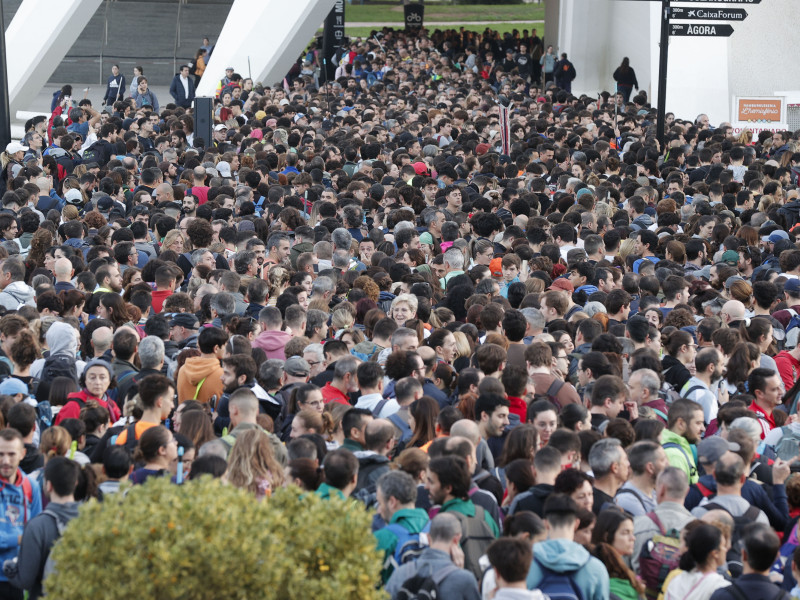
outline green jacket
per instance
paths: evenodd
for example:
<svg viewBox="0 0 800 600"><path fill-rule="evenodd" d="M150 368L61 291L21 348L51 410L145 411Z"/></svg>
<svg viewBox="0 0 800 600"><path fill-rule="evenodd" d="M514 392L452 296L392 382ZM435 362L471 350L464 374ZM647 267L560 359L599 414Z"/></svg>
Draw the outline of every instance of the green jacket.
<svg viewBox="0 0 800 600"><path fill-rule="evenodd" d="M475 506L471 500L465 500L458 498L445 502L441 507L440 512L458 512L469 517L474 517L476 513ZM486 521L493 533L494 537L499 537L500 533L498 525L488 511L484 510L484 516Z"/></svg>
<svg viewBox="0 0 800 600"><path fill-rule="evenodd" d="M425 510L416 508L398 510L392 517L389 524L398 524L405 528L409 533L414 534L421 532L429 520L428 514ZM381 574L383 583L387 582L395 567L388 560L393 554L396 549L398 538L387 526L375 532L378 549L384 553L384 566Z"/></svg>
<svg viewBox="0 0 800 600"><path fill-rule="evenodd" d="M313 252L313 244L309 242L302 242L293 246L290 251L290 263L295 270L297 267L297 260L300 254L307 252Z"/></svg>
<svg viewBox="0 0 800 600"><path fill-rule="evenodd" d="M329 499L333 496L340 498L340 499L345 500L345 496L340 490L329 485L325 483L322 483L315 493L324 499Z"/></svg>
<svg viewBox="0 0 800 600"><path fill-rule="evenodd" d="M628 580L612 577L609 580L609 592L622 600L639 600L639 595Z"/></svg>
<svg viewBox="0 0 800 600"><path fill-rule="evenodd" d="M678 468L685 472L689 480L690 485L698 482L699 478L696 462L696 456L694 450L686 438L675 433L666 428L662 433L662 446L669 444L676 444L681 448L669 447L665 447L665 452L670 465Z"/></svg>
<svg viewBox="0 0 800 600"><path fill-rule="evenodd" d="M351 439L346 438L343 443L341 447L349 450L352 452L362 452L366 449L359 443Z"/></svg>

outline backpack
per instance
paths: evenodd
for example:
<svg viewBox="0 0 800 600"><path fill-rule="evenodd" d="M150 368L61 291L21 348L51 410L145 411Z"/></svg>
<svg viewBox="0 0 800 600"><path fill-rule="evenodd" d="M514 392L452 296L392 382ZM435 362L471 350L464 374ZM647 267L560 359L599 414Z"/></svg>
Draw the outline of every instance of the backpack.
<svg viewBox="0 0 800 600"><path fill-rule="evenodd" d="M681 398L685 399L689 399L689 396L696 391L700 390L704 390L708 389L705 386L697 385L690 388L685 392L681 394Z"/></svg>
<svg viewBox="0 0 800 600"><path fill-rule="evenodd" d="M681 395L675 389L673 385L665 381L662 385L659 391L659 397L664 400L668 407L671 406L674 401L681 399Z"/></svg>
<svg viewBox="0 0 800 600"><path fill-rule="evenodd" d="M459 569L453 564L451 564L427 576L418 574L407 579L402 585L395 596L395 600L438 600L441 596L439 587L446 577Z"/></svg>
<svg viewBox="0 0 800 600"><path fill-rule="evenodd" d="M761 511L757 506L750 506L746 512L740 516L732 516L734 523L734 527L731 538L731 546L726 557L729 572L734 579L740 576L743 570L742 559L743 540L742 540L744 528L751 523L756 521ZM705 504L703 508L710 510L720 509L731 514L728 510L721 505L715 502L710 502Z"/></svg>
<svg viewBox="0 0 800 600"><path fill-rule="evenodd" d="M573 579L579 569L563 572L557 572L547 567L534 555L533 559L542 573L542 580L538 583L537 588L551 600L584 600L584 596L583 592Z"/></svg>
<svg viewBox="0 0 800 600"><path fill-rule="evenodd" d="M387 558L387 564L384 566L395 568L410 562L416 561L425 548L429 546L428 534L430 530L430 521L428 521L420 533L411 533L404 527L398 523L390 524L385 527L397 536L397 543L393 554Z"/></svg>
<svg viewBox="0 0 800 600"><path fill-rule="evenodd" d="M692 472L697 473L697 468L693 461L683 448L679 444L675 442L669 442L662 445L665 450L673 448L679 450L686 460L689 471ZM691 480L691 474L690 477Z"/></svg>
<svg viewBox="0 0 800 600"><path fill-rule="evenodd" d="M372 410L372 414L374 418L379 418L380 413L388 402L389 402L390 398L382 398L376 405Z"/></svg>
<svg viewBox="0 0 800 600"><path fill-rule="evenodd" d="M406 444L410 440L413 435L413 432L409 425L397 414L393 414L387 418L397 427L401 430L401 435L398 443Z"/></svg>
<svg viewBox="0 0 800 600"><path fill-rule="evenodd" d="M800 338L800 315L792 308L787 309L791 316L790 320L785 328L786 334L784 345L785 349L794 349L798 344L798 338Z"/></svg>
<svg viewBox="0 0 800 600"><path fill-rule="evenodd" d="M776 445L774 449L778 457L783 460L790 461L797 457L800 446L800 433L797 433L795 429L789 426L781 426L782 436L780 440Z"/></svg>
<svg viewBox="0 0 800 600"><path fill-rule="evenodd" d="M672 570L677 568L680 560L680 531L673 528L667 531L655 512L650 512L645 515L658 527L659 532L644 544L639 554L639 574L646 587L646 595L649 600L654 600L658 597L667 576Z"/></svg>
<svg viewBox="0 0 800 600"><path fill-rule="evenodd" d="M460 521L462 529L461 547L464 553L464 568L473 573L477 581L481 576L483 572L480 566L480 557L485 554L488 546L496 539L486 520L485 511L480 505L474 505L475 515L470 517L456 511L448 512Z"/></svg>
<svg viewBox="0 0 800 600"><path fill-rule="evenodd" d="M56 513L49 508L45 508L41 514L46 514L53 518L56 524L57 530L57 536L54 542L61 538L66 528L67 523L62 521ZM44 582L55 570L55 562L52 557L52 545L43 569L42 582Z"/></svg>
<svg viewBox="0 0 800 600"><path fill-rule="evenodd" d="M126 428L127 433L125 443L121 445L132 457L135 450L138 445L138 441L136 437L136 422L132 422ZM119 434L115 434L109 441L109 447L115 446Z"/></svg>
<svg viewBox="0 0 800 600"><path fill-rule="evenodd" d="M561 380L556 378L551 384L548 388L546 392L547 399L557 407L562 408L557 396L562 387L564 386L565 382Z"/></svg>
<svg viewBox="0 0 800 600"><path fill-rule="evenodd" d="M38 402L49 400L49 395L51 383L58 377L69 377L78 384L78 377L75 358L61 353L51 355L46 358L39 377L40 382L36 391L36 398Z"/></svg>

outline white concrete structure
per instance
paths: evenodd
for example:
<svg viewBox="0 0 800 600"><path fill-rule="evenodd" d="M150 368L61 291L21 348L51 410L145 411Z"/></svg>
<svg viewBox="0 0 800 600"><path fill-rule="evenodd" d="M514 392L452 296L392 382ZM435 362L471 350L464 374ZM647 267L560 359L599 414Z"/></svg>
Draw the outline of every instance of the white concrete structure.
<svg viewBox="0 0 800 600"><path fill-rule="evenodd" d="M103 0L24 0L7 29L5 35L7 58L9 98L12 115L18 109L27 109L39 91L43 87L60 63L100 5Z"/></svg>
<svg viewBox="0 0 800 600"><path fill-rule="evenodd" d="M234 0L229 14L197 91L197 96L214 96L217 86L227 67L234 67L235 71L245 77L252 75L253 80L270 86L281 81L312 38L333 6L335 0L262 0L258 3L251 0Z"/></svg>
<svg viewBox="0 0 800 600"><path fill-rule="evenodd" d="M799 38L796 31L800 10L796 0L764 0L761 4L743 5L749 15L744 22L733 23L734 34L729 38L670 37L666 109L681 118L693 119L700 113L707 113L712 123L730 121L733 96L773 96L777 90L795 87L800 78L800 64L793 50ZM566 52L576 68L577 77L573 84L573 92L594 95L603 90L614 91L615 85L611 76L625 55L629 57L642 90L647 91L649 100L655 105L657 97L661 2L642 0L546 0L546 43L554 43L559 52ZM681 6L699 6L695 4L675 2Z"/></svg>

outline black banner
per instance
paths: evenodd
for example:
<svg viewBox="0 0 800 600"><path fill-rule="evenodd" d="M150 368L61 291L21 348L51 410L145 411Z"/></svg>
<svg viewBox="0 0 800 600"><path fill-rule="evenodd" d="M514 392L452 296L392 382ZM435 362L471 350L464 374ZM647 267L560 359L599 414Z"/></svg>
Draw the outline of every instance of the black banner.
<svg viewBox="0 0 800 600"><path fill-rule="evenodd" d="M345 38L345 5L344 0L336 0L335 4L326 18L324 24L322 53L323 57L324 81L333 81L339 60L341 57L341 50L344 44Z"/></svg>
<svg viewBox="0 0 800 600"><path fill-rule="evenodd" d="M419 2L415 3L404 4L405 25L406 29L418 29L423 26L424 10L424 5Z"/></svg>

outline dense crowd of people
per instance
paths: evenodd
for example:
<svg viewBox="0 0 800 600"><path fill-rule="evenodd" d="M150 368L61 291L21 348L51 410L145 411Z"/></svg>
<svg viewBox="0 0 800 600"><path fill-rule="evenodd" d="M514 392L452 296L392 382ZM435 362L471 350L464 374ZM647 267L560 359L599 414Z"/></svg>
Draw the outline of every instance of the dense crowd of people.
<svg viewBox="0 0 800 600"><path fill-rule="evenodd" d="M799 193L800 134L779 131L733 137L731 126L669 116L665 145L655 139L655 112L649 104L625 58L620 92L577 97L549 80L543 89L535 64L553 72L536 32L504 36L450 30L416 38L386 29L381 40L355 41L343 52L338 79L320 83L313 46L284 85L262 87L228 70L219 85L212 140L196 137L192 110L173 102L159 106L140 68L130 88L116 70L100 111L88 99L75 104L67 87L55 93L52 114L26 123L26 136L2 152L0 231L0 550L0 597L40 597L50 549L82 504L154 478L169 477L179 486L203 475L220 478L266 502L277 487L294 486L326 498L348 498L372 512L376 544L385 556L381 584L394 599L436 592L444 598L722 599L800 597L798 420L800 305ZM182 68L175 96L192 89Z"/></svg>

